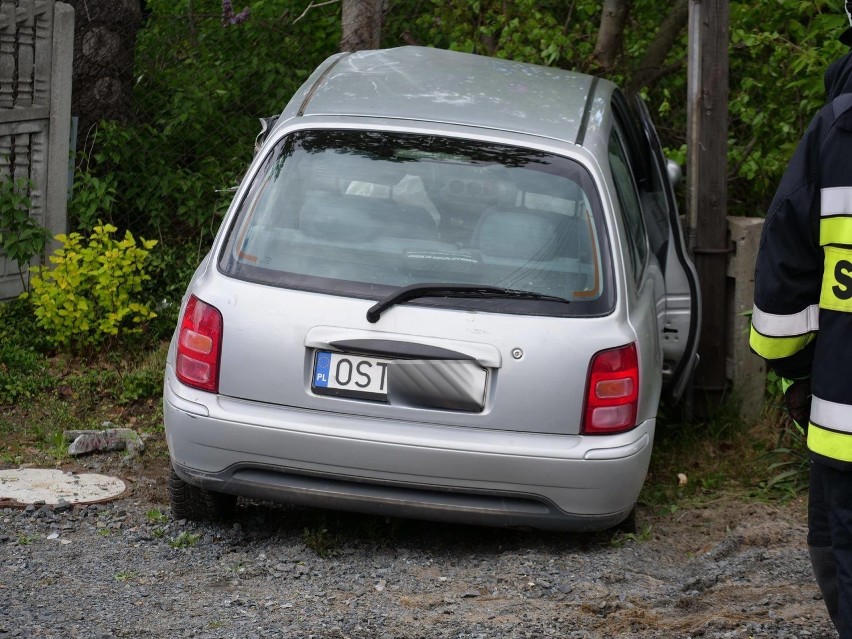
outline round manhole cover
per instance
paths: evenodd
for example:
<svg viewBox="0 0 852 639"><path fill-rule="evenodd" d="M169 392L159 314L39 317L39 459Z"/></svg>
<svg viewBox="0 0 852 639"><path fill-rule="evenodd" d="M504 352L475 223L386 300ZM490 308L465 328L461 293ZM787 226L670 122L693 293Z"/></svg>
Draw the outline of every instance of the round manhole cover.
<svg viewBox="0 0 852 639"><path fill-rule="evenodd" d="M13 470L0 470L0 506L13 507L41 503L54 506L61 503L74 504L98 503L112 500L122 495L126 489L124 482L117 478L103 475L90 473L80 474L68 473L55 469L15 469Z"/></svg>

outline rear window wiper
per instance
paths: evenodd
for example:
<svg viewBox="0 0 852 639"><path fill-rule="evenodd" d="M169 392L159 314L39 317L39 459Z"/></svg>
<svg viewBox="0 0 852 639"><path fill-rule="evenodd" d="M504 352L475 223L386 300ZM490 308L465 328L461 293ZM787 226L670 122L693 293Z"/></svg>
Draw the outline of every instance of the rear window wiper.
<svg viewBox="0 0 852 639"><path fill-rule="evenodd" d="M398 289L390 295L379 301L367 311L366 318L371 323L377 322L384 311L393 306L415 298L428 297L456 297L481 298L524 299L542 301L550 301L568 304L570 301L560 297L527 291L487 285L457 284L416 284Z"/></svg>

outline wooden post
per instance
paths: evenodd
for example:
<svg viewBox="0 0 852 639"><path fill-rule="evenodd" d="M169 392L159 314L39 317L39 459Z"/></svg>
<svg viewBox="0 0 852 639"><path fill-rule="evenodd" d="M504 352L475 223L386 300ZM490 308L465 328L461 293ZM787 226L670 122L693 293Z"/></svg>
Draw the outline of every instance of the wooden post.
<svg viewBox="0 0 852 639"><path fill-rule="evenodd" d="M728 249L726 214L727 195L726 174L727 133L729 10L727 0L690 0L689 13L688 132L687 185L688 192L689 242L695 261L702 292L702 314L703 327L698 348L701 359L694 381L699 407L702 393L708 398L708 410L726 387L726 264Z"/></svg>

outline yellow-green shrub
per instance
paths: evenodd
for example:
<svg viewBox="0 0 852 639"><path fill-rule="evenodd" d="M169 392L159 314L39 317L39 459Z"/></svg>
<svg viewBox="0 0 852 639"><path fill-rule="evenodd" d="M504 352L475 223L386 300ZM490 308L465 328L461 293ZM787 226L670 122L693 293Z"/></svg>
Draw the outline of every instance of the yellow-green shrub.
<svg viewBox="0 0 852 639"><path fill-rule="evenodd" d="M150 278L145 272L145 264L156 241L140 239L139 244L128 230L120 241L112 236L118 229L110 224L95 226L88 239L77 233L55 236L62 246L49 257L52 267L45 266L32 269L30 298L39 325L46 330L49 339L57 346L80 348L99 345L109 338L124 334L140 332L143 324L157 315L138 299L143 282Z"/></svg>

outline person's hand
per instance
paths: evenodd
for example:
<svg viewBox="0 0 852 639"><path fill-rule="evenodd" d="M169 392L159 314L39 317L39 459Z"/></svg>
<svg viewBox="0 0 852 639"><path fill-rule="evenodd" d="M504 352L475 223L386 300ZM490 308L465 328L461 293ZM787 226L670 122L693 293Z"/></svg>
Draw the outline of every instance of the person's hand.
<svg viewBox="0 0 852 639"><path fill-rule="evenodd" d="M784 392L784 403L789 415L793 420L803 431L807 432L810 414L811 404L811 388L809 379L803 379L799 380L793 380Z"/></svg>

